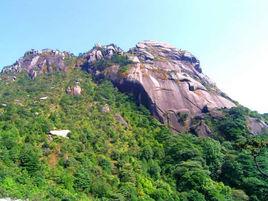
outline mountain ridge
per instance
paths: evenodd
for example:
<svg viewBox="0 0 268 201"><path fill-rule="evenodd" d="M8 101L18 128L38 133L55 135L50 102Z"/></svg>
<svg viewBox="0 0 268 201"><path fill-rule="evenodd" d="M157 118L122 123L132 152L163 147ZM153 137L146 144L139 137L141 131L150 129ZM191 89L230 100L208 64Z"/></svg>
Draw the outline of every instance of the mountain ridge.
<svg viewBox="0 0 268 201"><path fill-rule="evenodd" d="M105 45L96 45L89 51L78 56L78 57L69 52L47 49L40 51L32 50L25 53L23 57L10 66L4 67L1 74L14 74L21 71L26 71L32 79L41 74L56 71L68 72L67 66L71 65L67 62L73 62L72 67L77 67L87 71L97 77L104 77L111 80L118 89L124 92L131 93L136 97L137 103L145 105L158 120L169 125L171 129L180 132L190 130L192 120L197 115L201 114L202 112L219 108L230 108L236 106L236 102L219 90L216 86L202 71L199 60L189 52L175 47L166 43L147 40L139 43L134 47L125 52L115 44ZM185 117L182 123L181 116Z"/></svg>

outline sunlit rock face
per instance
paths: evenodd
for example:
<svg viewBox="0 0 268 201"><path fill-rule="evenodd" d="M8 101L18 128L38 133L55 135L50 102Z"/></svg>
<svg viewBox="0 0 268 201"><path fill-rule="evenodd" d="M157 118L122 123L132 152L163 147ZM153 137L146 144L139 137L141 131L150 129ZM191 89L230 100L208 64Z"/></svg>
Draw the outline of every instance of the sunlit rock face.
<svg viewBox="0 0 268 201"><path fill-rule="evenodd" d="M103 74L107 78L111 79L113 82L121 91L133 93L139 103L143 104L148 107L152 114L162 122L168 124L173 130L180 131L188 130L190 126L192 117L202 112L204 108L208 109L217 108L230 108L236 106L234 102L217 88L215 85L202 71L199 60L189 52L178 49L168 44L154 41L145 41L139 43L133 48L128 51L123 53L131 59L132 63L129 67L128 71L123 76L119 73L120 69L119 66L114 65L105 70ZM104 59L103 52L108 52L108 46L103 46L103 48L99 47L92 50L87 58L89 69L91 63L96 61L101 54ZM122 53L114 48L110 55L113 54Z"/></svg>
<svg viewBox="0 0 268 201"><path fill-rule="evenodd" d="M17 60L13 65L4 67L2 71L2 73L13 74L23 71L27 72L29 76L33 79L38 75L49 72L58 71L65 71L67 70L67 66L65 63L65 59L69 58L72 54L65 52L58 51L58 50L45 49L41 51L33 50L31 50L25 53L24 56Z"/></svg>
<svg viewBox="0 0 268 201"><path fill-rule="evenodd" d="M268 125L263 121L259 119L251 117L247 117L246 121L247 123L248 128L251 134L256 135L264 133L268 133Z"/></svg>
<svg viewBox="0 0 268 201"><path fill-rule="evenodd" d="M96 44L91 50L83 54L80 58L86 59L83 61L87 63L87 64L91 64L102 59L111 59L114 54L122 54L124 53L123 50L114 44L104 45Z"/></svg>
<svg viewBox="0 0 268 201"><path fill-rule="evenodd" d="M138 56L141 63L136 64L131 70L128 76L128 79L137 81L143 88L147 97L150 101L150 109L161 121L169 124L173 129L181 131L189 126L188 118L192 117L198 113L201 113L204 107L213 108L228 108L236 106L230 99L223 96L220 90L216 88L215 84L211 82L209 78L202 73L199 60L190 53L185 51L179 50L172 46L164 43L149 41L141 42L134 48L129 51ZM184 116L183 122L181 122L182 116Z"/></svg>

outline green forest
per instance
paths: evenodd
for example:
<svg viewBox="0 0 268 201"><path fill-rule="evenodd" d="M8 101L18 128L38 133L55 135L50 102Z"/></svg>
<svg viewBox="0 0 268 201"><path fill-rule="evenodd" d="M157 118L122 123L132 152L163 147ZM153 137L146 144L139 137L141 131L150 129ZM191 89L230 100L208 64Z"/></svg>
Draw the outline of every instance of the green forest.
<svg viewBox="0 0 268 201"><path fill-rule="evenodd" d="M111 82L104 79L96 83L90 74L74 68L67 73L59 72L49 73L32 80L24 73L20 73L14 81L2 79L0 83L0 197L8 197L25 200L60 200L65 201L82 200L93 200L174 201L266 201L268 197L268 135L253 136L249 134L246 124L245 116L250 115L268 120L268 115L261 115L241 106L227 110L221 110L225 115L224 120L218 120L207 117L206 122L213 130L213 137L198 137L191 133L175 133L151 116L149 112L145 107L136 105L133 97L120 92L113 86ZM68 95L65 88L74 86L78 81L83 93L79 96ZM49 130L66 129L71 131L67 138L48 135Z"/></svg>

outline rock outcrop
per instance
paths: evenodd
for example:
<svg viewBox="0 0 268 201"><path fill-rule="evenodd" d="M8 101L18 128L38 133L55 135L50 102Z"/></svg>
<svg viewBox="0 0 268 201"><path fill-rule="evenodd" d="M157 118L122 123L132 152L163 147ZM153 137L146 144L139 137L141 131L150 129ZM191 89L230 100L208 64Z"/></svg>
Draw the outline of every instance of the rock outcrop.
<svg viewBox="0 0 268 201"><path fill-rule="evenodd" d="M82 91L82 88L80 86L78 81L75 81L75 82L74 86L68 86L66 90L66 93L70 95L78 96L81 95Z"/></svg>
<svg viewBox="0 0 268 201"><path fill-rule="evenodd" d="M191 132L195 134L200 137L205 137L210 136L212 135L212 131L210 129L206 124L204 120L200 120L197 124L194 125L190 128Z"/></svg>
<svg viewBox="0 0 268 201"><path fill-rule="evenodd" d="M214 108L230 108L236 106L234 102L217 88L213 82L203 73L198 59L190 53L186 51L180 50L170 45L164 43L151 41L145 41L138 44L127 52L123 53L121 49L111 48L108 46L99 46L92 49L88 54L84 55L87 61L87 70L91 71L98 58L110 58L115 54L124 54L131 61L122 75L121 69L122 66L114 64L94 71L95 75L101 75L112 80L115 85L122 91L134 94L138 103L143 104L150 110L152 114L162 122L168 124L173 130L180 131L188 130L190 126L191 120L194 116L202 112L203 108L213 109Z"/></svg>
<svg viewBox="0 0 268 201"><path fill-rule="evenodd" d="M116 121L120 124L126 128L128 127L128 124L123 117L119 114L115 114L115 116L114 116Z"/></svg>
<svg viewBox="0 0 268 201"><path fill-rule="evenodd" d="M105 104L105 105L101 107L100 111L103 113L109 113L110 112L110 108L108 104Z"/></svg>
<svg viewBox="0 0 268 201"><path fill-rule="evenodd" d="M25 53L24 56L17 60L13 65L4 67L2 70L2 73L7 74L15 74L19 72L23 71L27 72L29 76L33 79L38 75L41 74L48 72L59 71L65 71L67 70L67 66L65 63L65 59L66 59L72 56L73 55L67 52L63 52L56 50L45 49L41 51L33 50L31 50Z"/></svg>
<svg viewBox="0 0 268 201"><path fill-rule="evenodd" d="M102 59L111 59L114 54L123 54L123 50L114 44L104 45L104 46L97 44L91 50L84 54L83 53L83 57L87 59L88 63L92 63Z"/></svg>
<svg viewBox="0 0 268 201"><path fill-rule="evenodd" d="M264 132L268 133L268 125L263 121L259 119L250 117L246 117L248 118L246 119L248 128L251 134L256 135L266 133Z"/></svg>

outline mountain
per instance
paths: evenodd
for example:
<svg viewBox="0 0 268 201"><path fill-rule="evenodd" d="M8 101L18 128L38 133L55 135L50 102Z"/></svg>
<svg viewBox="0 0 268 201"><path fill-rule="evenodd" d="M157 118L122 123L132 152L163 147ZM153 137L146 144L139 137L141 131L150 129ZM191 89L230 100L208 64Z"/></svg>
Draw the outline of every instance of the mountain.
<svg viewBox="0 0 268 201"><path fill-rule="evenodd" d="M190 53L160 42L146 41L140 43L126 52L113 44L101 46L96 44L90 51L76 56L71 53L47 49L40 51L32 50L27 52L12 65L3 68L0 77L0 197L35 200L187 200L266 200L268 193L267 170L268 166L267 115L261 115L242 106L222 92L202 71L199 60Z"/></svg>
<svg viewBox="0 0 268 201"><path fill-rule="evenodd" d="M186 51L178 49L168 44L154 41L145 41L139 43L127 52L113 44L104 46L97 45L88 52L76 57L72 54L67 52L62 52L55 50L45 49L41 51L32 50L25 53L15 64L3 68L2 74L15 74L24 70L33 79L39 75L56 71L68 72L68 66L80 68L89 72L96 78L106 78L112 81L115 86L121 91L134 95L137 103L144 105L150 110L151 114L163 123L167 124L172 130L180 132L194 129L200 135L207 135L211 134L203 120L200 124L202 127L192 124L194 118L200 118L202 113L222 108L229 108L236 107L237 103L216 87L216 86L202 71L199 60L190 53ZM248 126L253 134L259 134L268 128L264 121L260 122L253 118L248 118Z"/></svg>

